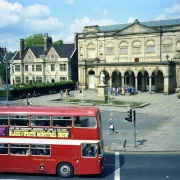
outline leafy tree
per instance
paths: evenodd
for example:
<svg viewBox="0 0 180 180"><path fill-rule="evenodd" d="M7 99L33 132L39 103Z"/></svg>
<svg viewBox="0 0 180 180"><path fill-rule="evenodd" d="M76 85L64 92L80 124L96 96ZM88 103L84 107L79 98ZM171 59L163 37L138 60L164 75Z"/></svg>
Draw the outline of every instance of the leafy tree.
<svg viewBox="0 0 180 180"><path fill-rule="evenodd" d="M44 45L44 38L43 34L35 34L28 36L26 39L25 37L24 43L25 41L25 46L32 47L36 46L40 46ZM55 45L56 44L63 44L63 40L59 40L52 43Z"/></svg>
<svg viewBox="0 0 180 180"><path fill-rule="evenodd" d="M53 45L58 44L63 44L63 40L60 40L53 42Z"/></svg>
<svg viewBox="0 0 180 180"><path fill-rule="evenodd" d="M26 38L25 37L24 43L25 41L25 46L31 47L35 46L39 46L44 45L44 38L43 34L34 34L32 35L31 35Z"/></svg>
<svg viewBox="0 0 180 180"><path fill-rule="evenodd" d="M4 63L0 63L0 78L2 78L5 82L6 72L6 68Z"/></svg>

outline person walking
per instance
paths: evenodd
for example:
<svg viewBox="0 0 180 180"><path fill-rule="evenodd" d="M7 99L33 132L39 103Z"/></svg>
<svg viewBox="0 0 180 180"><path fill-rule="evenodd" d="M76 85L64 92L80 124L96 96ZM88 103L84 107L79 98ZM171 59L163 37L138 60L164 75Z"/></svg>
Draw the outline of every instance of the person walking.
<svg viewBox="0 0 180 180"><path fill-rule="evenodd" d="M109 130L108 134L110 135L111 134L116 134L114 130L114 124L112 118L113 117L110 117L109 122Z"/></svg>
<svg viewBox="0 0 180 180"><path fill-rule="evenodd" d="M30 104L28 97L26 100L26 106L29 106Z"/></svg>

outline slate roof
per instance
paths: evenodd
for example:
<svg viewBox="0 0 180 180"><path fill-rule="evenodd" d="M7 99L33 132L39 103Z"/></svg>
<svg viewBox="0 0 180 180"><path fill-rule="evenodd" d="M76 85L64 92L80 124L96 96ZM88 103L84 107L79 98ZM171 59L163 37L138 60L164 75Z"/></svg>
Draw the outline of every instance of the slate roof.
<svg viewBox="0 0 180 180"><path fill-rule="evenodd" d="M180 25L180 17L179 19L175 19L163 20L153 21L143 22L139 22L140 24L154 28L156 28L168 26L173 26ZM133 23L127 23L125 24L110 25L108 26L99 26L100 31L114 31L123 29L131 25Z"/></svg>
<svg viewBox="0 0 180 180"><path fill-rule="evenodd" d="M54 45L50 45L46 51L44 51L44 46L27 47L24 50L22 54L22 59L24 58L26 54L29 49L32 51L36 58L39 58L40 55L44 55L46 56L51 48L54 47L54 48L61 58L69 58L72 54L74 51L74 43L70 44L62 44ZM21 59L19 57L19 52L20 54L19 50L13 58L15 60Z"/></svg>

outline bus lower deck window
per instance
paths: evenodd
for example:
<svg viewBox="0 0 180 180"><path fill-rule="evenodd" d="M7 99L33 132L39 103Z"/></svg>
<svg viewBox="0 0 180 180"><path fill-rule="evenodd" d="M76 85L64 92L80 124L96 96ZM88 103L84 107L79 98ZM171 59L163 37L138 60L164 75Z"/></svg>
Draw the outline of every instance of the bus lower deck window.
<svg viewBox="0 0 180 180"><path fill-rule="evenodd" d="M8 144L0 144L0 154L8 154Z"/></svg>
<svg viewBox="0 0 180 180"><path fill-rule="evenodd" d="M82 146L82 156L85 157L95 157L96 155L96 144L83 143Z"/></svg>

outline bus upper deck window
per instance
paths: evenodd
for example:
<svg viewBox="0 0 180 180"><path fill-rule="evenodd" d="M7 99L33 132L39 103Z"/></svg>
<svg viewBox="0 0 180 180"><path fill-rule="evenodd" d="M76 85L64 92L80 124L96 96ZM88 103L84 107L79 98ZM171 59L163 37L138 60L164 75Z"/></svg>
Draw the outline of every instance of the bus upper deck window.
<svg viewBox="0 0 180 180"><path fill-rule="evenodd" d="M68 116L53 116L53 126L60 127L71 127L72 125L72 117Z"/></svg>
<svg viewBox="0 0 180 180"><path fill-rule="evenodd" d="M6 115L0 115L0 125L8 125L8 116Z"/></svg>
<svg viewBox="0 0 180 180"><path fill-rule="evenodd" d="M50 126L50 116L32 116L31 119L31 126Z"/></svg>
<svg viewBox="0 0 180 180"><path fill-rule="evenodd" d="M17 126L29 126L29 116L23 116L15 115L11 115L10 118L10 125Z"/></svg>
<svg viewBox="0 0 180 180"><path fill-rule="evenodd" d="M74 126L77 127L91 127L95 128L96 126L96 121L94 117L88 116L78 116L74 117Z"/></svg>

